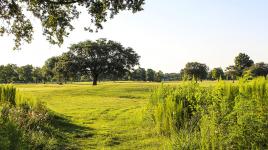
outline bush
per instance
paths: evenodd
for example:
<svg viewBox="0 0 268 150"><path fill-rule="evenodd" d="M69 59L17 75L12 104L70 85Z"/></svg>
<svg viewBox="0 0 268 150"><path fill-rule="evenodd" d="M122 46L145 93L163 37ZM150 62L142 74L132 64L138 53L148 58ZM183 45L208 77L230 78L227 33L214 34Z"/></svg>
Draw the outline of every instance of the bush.
<svg viewBox="0 0 268 150"><path fill-rule="evenodd" d="M154 122L158 133L167 135L172 139L174 149L268 149L268 81L263 78L258 78L251 81L243 80L242 78L239 84L235 84L222 82L213 87L202 87L197 84L193 83L186 84L176 87L161 86L153 92L150 100L148 109Z"/></svg>

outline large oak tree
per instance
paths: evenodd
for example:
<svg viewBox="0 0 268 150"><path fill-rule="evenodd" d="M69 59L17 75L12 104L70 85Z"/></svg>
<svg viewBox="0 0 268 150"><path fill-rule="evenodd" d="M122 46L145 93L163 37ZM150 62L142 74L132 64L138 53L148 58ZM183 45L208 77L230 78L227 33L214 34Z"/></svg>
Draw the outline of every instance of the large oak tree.
<svg viewBox="0 0 268 150"><path fill-rule="evenodd" d="M93 31L93 29L102 29L102 23L107 21L108 18L112 18L121 11L125 10L129 10L134 13L142 10L143 5L145 0L0 0L0 19L2 23L0 25L0 35L6 34L10 34L15 36L15 48L19 48L22 41L31 42L34 29L32 24L34 17L40 20L41 24L43 28L43 33L47 38L50 43L55 44L61 45L64 41L64 37L68 36L70 31L74 29L72 22L75 19L79 18L81 8L84 8L88 14L89 19L92 21L88 22L89 26L84 28L89 31Z"/></svg>
<svg viewBox="0 0 268 150"><path fill-rule="evenodd" d="M87 74L92 76L93 81L93 85L97 85L98 78L101 76L110 75L118 76L123 76L126 72L130 71L133 67L139 64L139 57L137 53L133 51L133 49L128 47L128 48L123 47L120 43L109 40L103 39L99 39L96 41L92 41L88 40L80 43L71 45L70 52L74 54L77 58L77 63L79 64L80 70L83 74Z"/></svg>

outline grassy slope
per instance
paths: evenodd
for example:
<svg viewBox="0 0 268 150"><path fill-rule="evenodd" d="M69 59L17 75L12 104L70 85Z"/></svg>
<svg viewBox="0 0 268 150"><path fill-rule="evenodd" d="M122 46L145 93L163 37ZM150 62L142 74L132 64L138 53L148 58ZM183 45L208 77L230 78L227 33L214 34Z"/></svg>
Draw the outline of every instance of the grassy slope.
<svg viewBox="0 0 268 150"><path fill-rule="evenodd" d="M167 140L154 134L155 133L149 122L142 121L142 112L150 95L150 90L161 84L157 83L131 82L119 82L115 83L111 82L104 82L97 86L90 86L89 83L80 83L64 85L55 85L49 84L45 85L41 84L16 85L24 94L29 95L46 102L47 105L51 110L65 118L60 120L59 124L59 128L65 128L60 131L69 139L67 145L71 148L78 147L84 149L162 149L166 146ZM213 85L213 82L205 82L204 85ZM167 83L175 85L179 83ZM71 123L66 123L69 119Z"/></svg>

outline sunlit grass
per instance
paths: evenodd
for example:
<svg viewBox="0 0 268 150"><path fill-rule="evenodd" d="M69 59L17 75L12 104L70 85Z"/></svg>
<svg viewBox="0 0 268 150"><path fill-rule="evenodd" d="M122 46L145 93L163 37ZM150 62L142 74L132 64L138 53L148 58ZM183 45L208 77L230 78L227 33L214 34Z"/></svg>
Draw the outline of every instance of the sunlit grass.
<svg viewBox="0 0 268 150"><path fill-rule="evenodd" d="M66 131L65 133L71 140L72 138L70 145L74 145L83 149L88 149L92 148L101 149L161 149L166 148L168 144L168 140L165 138L157 135L150 120L143 119L144 109L148 102L151 92L151 90L160 85L162 83L139 82L123 82L100 82L98 86L91 86L91 83L84 82L82 83L74 83L62 85L52 84L19 84L15 86L27 96L27 95L39 100L44 101L49 109L58 114L71 121L74 125L83 127L83 131L72 132ZM201 83L201 85L208 86L215 84L217 82L206 81ZM174 86L182 83L180 82L167 82L166 84Z"/></svg>

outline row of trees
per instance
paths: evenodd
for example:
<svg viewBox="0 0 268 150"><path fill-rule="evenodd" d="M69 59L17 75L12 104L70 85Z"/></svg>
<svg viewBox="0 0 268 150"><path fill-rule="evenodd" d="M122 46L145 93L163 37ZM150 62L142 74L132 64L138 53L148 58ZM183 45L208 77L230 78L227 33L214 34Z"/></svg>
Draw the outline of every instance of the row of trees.
<svg viewBox="0 0 268 150"><path fill-rule="evenodd" d="M34 67L31 65L27 65L19 67L17 65L13 64L10 64L6 65L1 65L0 68L0 82L3 83L20 82L24 83L35 82L42 82L43 78L42 69L38 67Z"/></svg>
<svg viewBox="0 0 268 150"><path fill-rule="evenodd" d="M70 81L72 82L91 81L94 79L89 75L79 73L81 72L76 72L76 66L69 65L69 70L64 70L62 59L58 59L61 57L53 57L48 59L43 67L34 67L31 65L26 65L20 67L14 64L0 65L0 83L37 83L56 82L60 83ZM179 73L164 73L161 71L156 71L152 69L145 69L139 67L139 68L126 72L124 76L119 77L114 75L100 76L98 80L107 81L123 80L128 81L149 81L154 82L169 81L173 81L180 80L180 77ZM65 66L69 64L65 62ZM63 56L66 54L62 55Z"/></svg>
<svg viewBox="0 0 268 150"><path fill-rule="evenodd" d="M94 42L88 40L71 46L69 51L59 56L49 58L45 63L43 67L34 67L31 65L27 65L19 67L13 64L3 65L0 66L0 83L7 83L15 82L22 83L28 83L33 82L37 83L44 82L56 82L61 83L69 81L93 81L93 85L96 85L98 80L122 80L145 81L153 81L155 82L181 80L190 80L195 79L196 81L209 80L219 80L220 78L230 80L234 80L238 77L245 76L251 77L262 76L267 76L268 72L268 64L262 63L264 62L254 64L254 63L247 54L241 53L235 58L234 65L228 66L224 72L222 68L215 68L209 71L208 65L196 62L190 62L186 64L185 68L180 71L180 73L164 73L161 71L155 71L152 69L139 68L135 69L133 68L139 64L139 56L134 52L132 48L125 48L119 43L112 41L108 41L105 39L100 39Z"/></svg>
<svg viewBox="0 0 268 150"><path fill-rule="evenodd" d="M122 78L116 80L124 80L141 81L148 81L155 82L168 81L172 81L179 80L180 75L178 74L180 73L164 73L161 71L156 71L152 69L147 69L139 67L138 69L135 69L129 72Z"/></svg>
<svg viewBox="0 0 268 150"><path fill-rule="evenodd" d="M181 70L180 74L184 80L189 80L194 78L196 81L201 80L201 81L205 79L212 80L219 80L220 78L229 80L233 80L233 81L239 77L245 76L249 77L265 76L265 78L268 74L268 64L262 62L254 64L254 62L247 54L243 53L239 53L239 55L235 57L234 61L234 65L229 66L225 69L225 73L221 67L215 68L209 71L209 69L207 65L201 63L195 62L190 62L186 64L185 68Z"/></svg>
<svg viewBox="0 0 268 150"><path fill-rule="evenodd" d="M47 60L42 68L35 68L30 65L19 67L9 64L0 68L1 79L0 80L5 83L14 82L41 82L56 81L60 83L69 81L79 81L83 77L86 79L90 77L93 81L93 85L97 85L98 79L103 78L111 77L122 78L128 72L138 65L140 56L130 47L125 48L121 44L117 42L104 39L99 39L96 41L91 41L89 40L75 44L71 45L68 52L62 54L62 55L50 58Z"/></svg>

